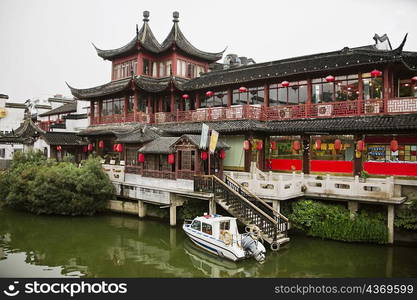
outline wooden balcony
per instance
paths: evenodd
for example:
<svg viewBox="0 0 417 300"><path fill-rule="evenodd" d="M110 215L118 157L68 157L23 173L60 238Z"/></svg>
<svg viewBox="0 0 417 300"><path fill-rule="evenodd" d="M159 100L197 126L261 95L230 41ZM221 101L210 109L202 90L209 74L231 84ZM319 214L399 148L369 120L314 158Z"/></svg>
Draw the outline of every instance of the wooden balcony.
<svg viewBox="0 0 417 300"><path fill-rule="evenodd" d="M132 113L125 115L112 115L92 118L92 124L103 124L114 123L135 122L149 124L181 123L188 122L204 122L226 120L239 120L244 119L264 121L294 120L298 119L321 118L329 118L359 116L366 116L388 114L394 115L396 114L417 113L417 98L394 98L387 100L381 99L332 102L290 105L283 105L266 107L259 105L239 105L228 107L201 108L195 110L171 112L160 112L153 114L147 114L142 112Z"/></svg>

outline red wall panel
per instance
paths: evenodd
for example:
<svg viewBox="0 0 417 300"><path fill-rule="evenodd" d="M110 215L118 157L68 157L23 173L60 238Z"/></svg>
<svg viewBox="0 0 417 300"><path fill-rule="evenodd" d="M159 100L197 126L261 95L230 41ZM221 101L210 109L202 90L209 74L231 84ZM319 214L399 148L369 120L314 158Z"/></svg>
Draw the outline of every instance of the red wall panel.
<svg viewBox="0 0 417 300"><path fill-rule="evenodd" d="M310 171L313 172L322 172L341 173L353 173L353 162L351 161L342 161L322 160L311 160L310 167Z"/></svg>
<svg viewBox="0 0 417 300"><path fill-rule="evenodd" d="M302 160L294 159L271 159L271 169L274 170L279 170L292 171L292 166L294 166L296 171L301 170L302 170Z"/></svg>
<svg viewBox="0 0 417 300"><path fill-rule="evenodd" d="M382 175L390 175L411 176L417 176L417 163L401 163L379 162L365 162L363 165L365 172L366 170L369 174Z"/></svg>

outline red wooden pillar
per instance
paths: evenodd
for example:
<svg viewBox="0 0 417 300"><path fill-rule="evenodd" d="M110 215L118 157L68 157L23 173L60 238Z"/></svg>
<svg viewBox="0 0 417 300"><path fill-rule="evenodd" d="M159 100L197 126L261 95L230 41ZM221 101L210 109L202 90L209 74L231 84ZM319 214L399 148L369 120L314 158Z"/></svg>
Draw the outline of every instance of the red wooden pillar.
<svg viewBox="0 0 417 300"><path fill-rule="evenodd" d="M163 98L161 95L158 100L159 105L158 106L158 112L162 112L163 110Z"/></svg>
<svg viewBox="0 0 417 300"><path fill-rule="evenodd" d="M269 107L269 84L265 84L264 87L264 104L263 104L265 108L268 107Z"/></svg>
<svg viewBox="0 0 417 300"><path fill-rule="evenodd" d="M98 101L98 123L101 123L102 117L102 106L103 102L102 101Z"/></svg>
<svg viewBox="0 0 417 300"><path fill-rule="evenodd" d="M151 108L151 103L152 99L151 95L148 95L147 100L147 113L150 114L152 113Z"/></svg>
<svg viewBox="0 0 417 300"><path fill-rule="evenodd" d="M228 88L227 93L227 107L231 107L233 103L233 90L230 88Z"/></svg>
<svg viewBox="0 0 417 300"><path fill-rule="evenodd" d="M127 94L124 98L124 117L127 118L128 112L129 101L129 97Z"/></svg>
<svg viewBox="0 0 417 300"><path fill-rule="evenodd" d="M95 112L95 105L94 101L91 101L90 104L90 124L94 124ZM48 117L48 121L50 121L49 115Z"/></svg>
<svg viewBox="0 0 417 300"><path fill-rule="evenodd" d="M134 103L133 107L134 115L134 121L137 121L138 104L138 91L135 90L134 93Z"/></svg>
<svg viewBox="0 0 417 300"><path fill-rule="evenodd" d="M363 92L363 86L362 73L359 73L358 76L358 92L357 109L357 114L360 115L362 114Z"/></svg>
<svg viewBox="0 0 417 300"><path fill-rule="evenodd" d="M383 91L384 107L384 113L387 114L388 112L388 102L390 95L390 89L391 91L390 84L390 74L389 69L390 68L386 67L383 72L383 83L384 87Z"/></svg>
<svg viewBox="0 0 417 300"><path fill-rule="evenodd" d="M173 92L171 90L171 104L170 102L171 109L171 113L175 112L175 96Z"/></svg>
<svg viewBox="0 0 417 300"><path fill-rule="evenodd" d="M311 79L307 79L307 97L305 107L305 117L307 118L311 115L310 110L311 112L312 98L312 81Z"/></svg>
<svg viewBox="0 0 417 300"><path fill-rule="evenodd" d="M196 93L195 98L195 104L196 102L195 108L197 109L201 107L201 103L200 94L198 93Z"/></svg>

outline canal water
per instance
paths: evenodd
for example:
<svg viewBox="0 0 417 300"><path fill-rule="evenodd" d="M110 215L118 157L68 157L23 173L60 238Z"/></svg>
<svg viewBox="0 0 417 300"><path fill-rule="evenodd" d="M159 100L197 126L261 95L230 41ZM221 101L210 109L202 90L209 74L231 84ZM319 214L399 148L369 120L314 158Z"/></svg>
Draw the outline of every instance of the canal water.
<svg viewBox="0 0 417 300"><path fill-rule="evenodd" d="M277 253L268 252L266 261L262 264L249 260L236 263L219 259L196 248L187 240L180 226L171 229L165 221L139 220L134 217L111 214L89 217L72 217L38 216L2 208L0 212L0 277L417 277L417 248L363 244L354 244L321 240L298 235L291 236L291 242Z"/></svg>

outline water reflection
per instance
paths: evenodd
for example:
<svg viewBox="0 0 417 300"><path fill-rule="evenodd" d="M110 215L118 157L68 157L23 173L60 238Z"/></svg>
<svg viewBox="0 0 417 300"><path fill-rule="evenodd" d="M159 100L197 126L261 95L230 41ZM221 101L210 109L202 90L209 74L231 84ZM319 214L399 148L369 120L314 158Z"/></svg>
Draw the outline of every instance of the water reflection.
<svg viewBox="0 0 417 300"><path fill-rule="evenodd" d="M37 216L9 210L0 210L0 277L14 276L19 277L69 276L76 277L354 277L417 276L417 262L415 249L402 247L388 247L376 245L352 244L333 242L294 236L291 242L277 253L269 252L265 263L261 265L253 260L249 260L236 263L220 259L201 250L188 241L180 228L170 228L166 223L147 220L139 220L134 217L115 215L106 215L91 217L63 217Z"/></svg>

